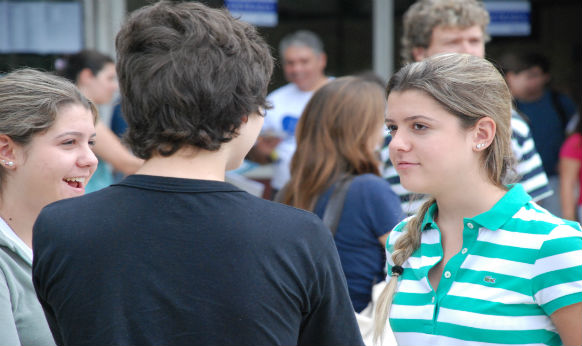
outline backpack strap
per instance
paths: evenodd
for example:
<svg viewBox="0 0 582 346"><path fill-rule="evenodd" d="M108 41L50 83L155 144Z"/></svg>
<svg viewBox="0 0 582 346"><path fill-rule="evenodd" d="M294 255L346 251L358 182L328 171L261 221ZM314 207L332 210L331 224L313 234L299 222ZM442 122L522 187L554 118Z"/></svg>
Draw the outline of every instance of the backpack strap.
<svg viewBox="0 0 582 346"><path fill-rule="evenodd" d="M550 91L552 103L554 108L558 114L560 120L562 124L562 128L565 130L567 126L569 119L568 121L568 116L561 101L560 100L559 94L556 90L552 90Z"/></svg>
<svg viewBox="0 0 582 346"><path fill-rule="evenodd" d="M329 228L333 236L335 236L339 222L340 217L343 209L347 192L353 180L354 176L352 175L346 175L337 182L333 192L326 206L323 216L323 221L325 225Z"/></svg>

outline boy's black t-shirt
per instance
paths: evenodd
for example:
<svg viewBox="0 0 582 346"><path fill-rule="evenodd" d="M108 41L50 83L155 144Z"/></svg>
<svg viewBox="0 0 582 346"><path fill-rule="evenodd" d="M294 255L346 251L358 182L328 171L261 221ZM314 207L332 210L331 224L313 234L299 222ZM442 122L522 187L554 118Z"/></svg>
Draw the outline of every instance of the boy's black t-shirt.
<svg viewBox="0 0 582 346"><path fill-rule="evenodd" d="M307 212L258 198L223 182L134 175L117 184L97 192L51 204L42 211L34 227L34 249L33 278L36 290L57 343L68 345L230 345L363 345L335 247L330 233L316 216Z"/></svg>

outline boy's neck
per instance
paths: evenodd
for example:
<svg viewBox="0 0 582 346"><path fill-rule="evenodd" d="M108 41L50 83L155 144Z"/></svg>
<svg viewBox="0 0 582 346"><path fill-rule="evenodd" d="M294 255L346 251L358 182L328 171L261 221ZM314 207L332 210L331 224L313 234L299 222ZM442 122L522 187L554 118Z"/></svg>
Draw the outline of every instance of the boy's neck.
<svg viewBox="0 0 582 346"><path fill-rule="evenodd" d="M175 153L167 157L157 154L146 160L142 167L135 173L138 174L193 179L225 181L225 175L227 163L227 156L223 150L213 151L209 151L197 148L185 147L180 149Z"/></svg>

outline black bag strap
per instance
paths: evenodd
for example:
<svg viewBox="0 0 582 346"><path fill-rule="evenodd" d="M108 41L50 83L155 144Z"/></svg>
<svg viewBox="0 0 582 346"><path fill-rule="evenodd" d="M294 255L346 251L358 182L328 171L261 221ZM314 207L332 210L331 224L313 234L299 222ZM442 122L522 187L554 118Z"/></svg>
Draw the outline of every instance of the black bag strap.
<svg viewBox="0 0 582 346"><path fill-rule="evenodd" d="M349 187L354 177L353 175L346 175L339 180L326 206L323 216L323 221L325 225L329 228L333 236L335 236L345 201L345 198Z"/></svg>
<svg viewBox="0 0 582 346"><path fill-rule="evenodd" d="M552 103L559 117L562 124L562 128L565 130L567 126L568 122L568 115L560 99L560 96L558 92L554 90L551 90L550 92Z"/></svg>

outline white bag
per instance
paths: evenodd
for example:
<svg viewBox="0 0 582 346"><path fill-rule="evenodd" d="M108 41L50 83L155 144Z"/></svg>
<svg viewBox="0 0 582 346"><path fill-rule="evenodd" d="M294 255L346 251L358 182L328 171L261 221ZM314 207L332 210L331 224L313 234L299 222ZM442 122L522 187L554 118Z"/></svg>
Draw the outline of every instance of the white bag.
<svg viewBox="0 0 582 346"><path fill-rule="evenodd" d="M380 343L374 345L373 340L373 323L375 315L375 303L388 282L383 281L372 286L372 299L366 308L359 313L356 312L356 317L364 342L366 346L396 346L397 344L389 324L387 323Z"/></svg>

